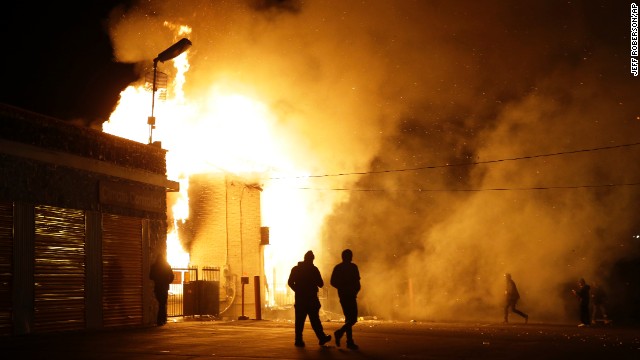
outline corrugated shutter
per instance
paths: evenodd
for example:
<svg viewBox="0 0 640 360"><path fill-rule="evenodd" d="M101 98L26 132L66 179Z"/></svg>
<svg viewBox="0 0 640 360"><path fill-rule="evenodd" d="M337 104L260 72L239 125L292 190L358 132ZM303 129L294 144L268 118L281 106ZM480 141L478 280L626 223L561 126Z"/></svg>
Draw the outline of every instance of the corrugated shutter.
<svg viewBox="0 0 640 360"><path fill-rule="evenodd" d="M104 327L142 324L143 318L143 283L142 260L142 220L138 218L127 217L107 214L103 214L103 237L102 241L103 269L103 323Z"/></svg>
<svg viewBox="0 0 640 360"><path fill-rule="evenodd" d="M85 225L84 211L45 206L35 206L35 232L34 298L34 332L61 330L72 330L83 329L85 325Z"/></svg>
<svg viewBox="0 0 640 360"><path fill-rule="evenodd" d="M12 326L12 275L13 253L13 203L0 202L0 335L9 335L13 333Z"/></svg>

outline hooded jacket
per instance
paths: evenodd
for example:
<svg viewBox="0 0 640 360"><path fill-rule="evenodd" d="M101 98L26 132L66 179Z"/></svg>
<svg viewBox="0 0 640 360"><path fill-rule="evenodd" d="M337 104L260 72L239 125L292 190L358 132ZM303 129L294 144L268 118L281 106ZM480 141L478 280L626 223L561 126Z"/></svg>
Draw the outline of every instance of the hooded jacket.
<svg viewBox="0 0 640 360"><path fill-rule="evenodd" d="M292 268L288 281L288 285L295 293L296 300L311 299L317 298L318 289L323 287L324 283L319 270L311 261L306 260L298 263L297 265Z"/></svg>

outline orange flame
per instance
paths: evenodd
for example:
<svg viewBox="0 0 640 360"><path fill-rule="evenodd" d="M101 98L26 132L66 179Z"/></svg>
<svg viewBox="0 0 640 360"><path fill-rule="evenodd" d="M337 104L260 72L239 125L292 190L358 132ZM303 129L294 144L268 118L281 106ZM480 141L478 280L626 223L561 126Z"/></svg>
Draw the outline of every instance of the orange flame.
<svg viewBox="0 0 640 360"><path fill-rule="evenodd" d="M166 101L155 101L156 128L153 133L153 140L161 141L163 148L167 149L167 177L180 182L180 191L168 217L176 222L189 218L189 206L188 187L190 174L221 172L262 174L263 190L261 204L263 223L270 227L270 246L265 248L265 274L270 291L267 302L273 305L275 292L285 292L288 270L315 241L314 230L321 226L322 216L308 216L312 211L317 213L319 209L311 209L309 203L317 207L318 202L296 189L306 185L307 180L303 177L308 171L297 168L279 145L282 140L276 139L273 130L277 120L265 104L244 92L237 91L238 86L230 83L213 83L203 101L197 103L185 97L183 90L189 65L186 52L175 58L173 62L176 72L175 79L169 81ZM105 124L102 131L143 143L148 142L149 128L146 122L151 110L150 94L143 85L132 85L122 91L119 103ZM190 255L183 249L174 224L167 237L168 260L173 267L188 267ZM292 180L273 182L268 180L269 176L275 177L290 176ZM326 214L328 209L319 211Z"/></svg>

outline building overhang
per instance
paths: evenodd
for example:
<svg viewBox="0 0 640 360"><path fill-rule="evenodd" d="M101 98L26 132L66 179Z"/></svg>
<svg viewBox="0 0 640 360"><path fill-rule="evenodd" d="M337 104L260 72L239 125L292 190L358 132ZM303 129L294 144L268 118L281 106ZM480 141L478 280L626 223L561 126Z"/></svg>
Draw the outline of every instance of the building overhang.
<svg viewBox="0 0 640 360"><path fill-rule="evenodd" d="M0 139L0 153L15 157L24 158L31 160L77 169L134 181L154 186L163 187L166 191L173 192L179 191L180 186L179 182L170 180L165 176L147 171L120 166L115 164L54 150L47 149L9 140Z"/></svg>

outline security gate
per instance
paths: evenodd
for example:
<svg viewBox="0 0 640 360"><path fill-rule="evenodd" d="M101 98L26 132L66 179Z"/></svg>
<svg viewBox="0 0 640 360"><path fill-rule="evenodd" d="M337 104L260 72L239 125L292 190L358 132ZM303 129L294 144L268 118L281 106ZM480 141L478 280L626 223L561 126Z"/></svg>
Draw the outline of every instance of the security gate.
<svg viewBox="0 0 640 360"><path fill-rule="evenodd" d="M85 328L85 220L83 211L47 206L35 206L34 272L34 327L36 332L60 330L76 330Z"/></svg>
<svg viewBox="0 0 640 360"><path fill-rule="evenodd" d="M103 214L102 262L103 282L102 299L103 311L103 326L107 327L111 326L138 325L143 323L143 278L142 245L142 222L140 218L129 217L107 214Z"/></svg>
<svg viewBox="0 0 640 360"><path fill-rule="evenodd" d="M13 204L9 202L0 202L0 335L9 335L13 333L12 318L12 294L11 287L12 283L13 247Z"/></svg>
<svg viewBox="0 0 640 360"><path fill-rule="evenodd" d="M220 269L217 267L203 267L200 272L196 266L185 268L173 268L174 274L174 281L170 286L167 311L169 317L186 316L206 316L219 317L220 313L219 305L220 303Z"/></svg>

